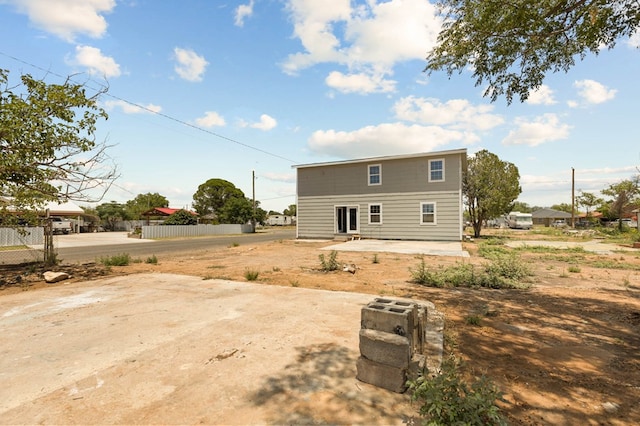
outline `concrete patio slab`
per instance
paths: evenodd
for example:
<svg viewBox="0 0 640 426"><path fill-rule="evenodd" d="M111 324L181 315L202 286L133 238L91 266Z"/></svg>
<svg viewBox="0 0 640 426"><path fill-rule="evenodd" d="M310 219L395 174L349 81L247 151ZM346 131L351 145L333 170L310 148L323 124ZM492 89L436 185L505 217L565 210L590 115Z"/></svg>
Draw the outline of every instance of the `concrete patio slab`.
<svg viewBox="0 0 640 426"><path fill-rule="evenodd" d="M364 239L362 240L355 240L324 247L323 250L350 251L381 252L388 252L406 254L419 254L437 256L470 257L468 252L463 250L460 242L410 241L385 240Z"/></svg>

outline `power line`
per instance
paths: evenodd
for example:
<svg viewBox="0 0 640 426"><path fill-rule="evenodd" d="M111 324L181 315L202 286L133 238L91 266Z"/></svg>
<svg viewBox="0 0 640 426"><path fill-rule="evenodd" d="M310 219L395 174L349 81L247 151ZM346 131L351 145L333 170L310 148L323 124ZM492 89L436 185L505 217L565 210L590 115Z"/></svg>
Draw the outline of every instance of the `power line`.
<svg viewBox="0 0 640 426"><path fill-rule="evenodd" d="M135 103L126 99L125 99L106 92L103 94L109 97L126 103L130 105L173 121L183 125L200 131L221 139L261 153L276 158L292 163L296 163L296 161L274 153L239 141L209 130L203 128L161 112L153 110L147 107ZM36 65L0 51L0 54L13 60L58 77L64 79L69 78L55 72ZM82 84L76 82L72 79L68 79L77 84ZM99 90L91 87L89 87L94 90Z"/></svg>

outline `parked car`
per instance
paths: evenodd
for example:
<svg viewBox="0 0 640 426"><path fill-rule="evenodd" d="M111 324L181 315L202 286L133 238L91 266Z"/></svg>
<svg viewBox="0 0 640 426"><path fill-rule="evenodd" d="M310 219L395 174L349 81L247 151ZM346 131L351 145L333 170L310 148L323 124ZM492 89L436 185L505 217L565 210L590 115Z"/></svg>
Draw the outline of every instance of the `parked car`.
<svg viewBox="0 0 640 426"><path fill-rule="evenodd" d="M566 220L555 220L552 224L553 227L560 228L566 227L567 225L565 221Z"/></svg>

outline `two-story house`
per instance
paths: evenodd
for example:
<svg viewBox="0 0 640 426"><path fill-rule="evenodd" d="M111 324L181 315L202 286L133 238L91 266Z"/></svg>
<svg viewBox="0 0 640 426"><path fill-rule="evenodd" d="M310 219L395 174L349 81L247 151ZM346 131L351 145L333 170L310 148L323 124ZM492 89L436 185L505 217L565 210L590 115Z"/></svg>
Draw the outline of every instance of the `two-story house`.
<svg viewBox="0 0 640 426"><path fill-rule="evenodd" d="M297 238L334 238L343 236L358 235L364 238L412 240L462 241L463 217L462 176L467 166L467 149L454 150L323 163L318 163L292 166L297 170Z"/></svg>

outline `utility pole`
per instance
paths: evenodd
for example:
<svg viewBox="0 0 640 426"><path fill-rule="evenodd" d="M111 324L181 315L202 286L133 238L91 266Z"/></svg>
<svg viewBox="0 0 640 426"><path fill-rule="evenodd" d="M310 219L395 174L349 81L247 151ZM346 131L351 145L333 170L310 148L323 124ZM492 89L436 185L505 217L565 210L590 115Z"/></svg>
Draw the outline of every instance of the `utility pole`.
<svg viewBox="0 0 640 426"><path fill-rule="evenodd" d="M256 227L256 210L255 189L255 170L252 170L252 199L253 213L251 222L252 224L252 232L255 233Z"/></svg>
<svg viewBox="0 0 640 426"><path fill-rule="evenodd" d="M571 215L571 224L572 228L575 228L575 170L572 166L572 192L571 199L572 203L571 204L572 208Z"/></svg>

